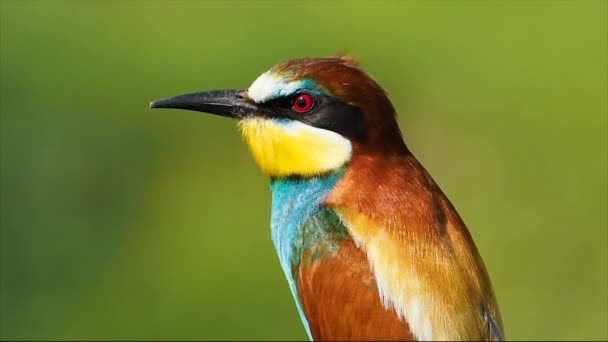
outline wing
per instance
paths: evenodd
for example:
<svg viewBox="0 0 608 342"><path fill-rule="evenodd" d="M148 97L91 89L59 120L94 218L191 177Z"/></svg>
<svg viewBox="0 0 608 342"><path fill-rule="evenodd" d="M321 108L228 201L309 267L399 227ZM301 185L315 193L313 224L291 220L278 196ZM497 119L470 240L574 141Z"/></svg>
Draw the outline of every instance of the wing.
<svg viewBox="0 0 608 342"><path fill-rule="evenodd" d="M332 209L324 209L312 216L299 231L296 245L300 247L297 254L302 256L292 264L293 275L296 282L300 302L314 340L414 340L407 324L397 316L395 311L382 305L378 288L366 256L362 250L358 248Z"/></svg>
<svg viewBox="0 0 608 342"><path fill-rule="evenodd" d="M395 310L400 318L407 322L415 338L419 340L503 340L502 325L490 280L478 252L466 227L454 208L429 175L414 158L410 157L377 164L374 160L354 160L349 171L326 201L335 211L345 225L356 244L364 250L376 280L383 306Z"/></svg>

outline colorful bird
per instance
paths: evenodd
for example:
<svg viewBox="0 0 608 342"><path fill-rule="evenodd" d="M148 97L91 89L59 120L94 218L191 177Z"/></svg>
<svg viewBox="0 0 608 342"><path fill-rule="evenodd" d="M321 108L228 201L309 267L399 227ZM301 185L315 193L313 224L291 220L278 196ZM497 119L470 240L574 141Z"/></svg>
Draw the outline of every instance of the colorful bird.
<svg viewBox="0 0 608 342"><path fill-rule="evenodd" d="M272 195L271 236L305 329L311 340L503 340L503 326L490 279L470 234L451 202L405 144L398 126L395 110L382 87L360 69L356 60L350 57L336 57L296 59L280 63L257 78L247 90L226 90L192 93L152 102L150 107L187 109L236 118L244 139L257 163L269 178Z"/></svg>

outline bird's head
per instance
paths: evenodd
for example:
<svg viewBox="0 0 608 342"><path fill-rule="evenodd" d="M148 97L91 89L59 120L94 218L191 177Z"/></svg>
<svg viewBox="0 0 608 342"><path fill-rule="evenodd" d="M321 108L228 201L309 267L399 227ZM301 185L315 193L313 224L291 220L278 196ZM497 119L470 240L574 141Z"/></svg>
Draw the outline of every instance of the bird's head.
<svg viewBox="0 0 608 342"><path fill-rule="evenodd" d="M277 178L291 176L310 177L337 170L348 164L354 156L365 154L401 154L407 151L398 127L393 106L381 86L359 68L354 58L338 57L295 59L278 64L257 78L247 90L221 90L192 93L155 101L149 105L153 108L173 108L199 111L236 118L245 140L260 167L268 176Z"/></svg>

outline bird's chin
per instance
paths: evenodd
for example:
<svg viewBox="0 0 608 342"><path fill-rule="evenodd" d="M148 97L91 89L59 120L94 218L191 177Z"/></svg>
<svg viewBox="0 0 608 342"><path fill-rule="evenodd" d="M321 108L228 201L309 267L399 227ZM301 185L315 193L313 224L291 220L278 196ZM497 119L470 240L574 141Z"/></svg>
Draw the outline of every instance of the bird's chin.
<svg viewBox="0 0 608 342"><path fill-rule="evenodd" d="M277 178L296 175L304 177L312 177L338 169L350 161L352 153L352 146L350 141L339 134L331 131L311 126L298 121L281 119L281 120L252 116L239 120L239 127L245 141L263 172L270 177Z"/></svg>

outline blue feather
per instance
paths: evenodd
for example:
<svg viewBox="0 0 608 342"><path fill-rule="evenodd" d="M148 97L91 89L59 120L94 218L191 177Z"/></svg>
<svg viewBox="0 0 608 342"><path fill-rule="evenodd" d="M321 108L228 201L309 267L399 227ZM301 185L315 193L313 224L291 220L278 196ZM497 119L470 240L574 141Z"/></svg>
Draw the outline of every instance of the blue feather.
<svg viewBox="0 0 608 342"><path fill-rule="evenodd" d="M271 231L272 240L277 251L280 263L286 277L300 316L309 337L312 340L309 324L305 316L298 296L296 284L292 272L292 262L299 259L300 255L293 255L294 246L300 227L311 217L321 210L321 204L337 183L342 177L345 170L341 169L326 175L307 179L293 178L287 178L275 179L271 181L272 200Z"/></svg>

